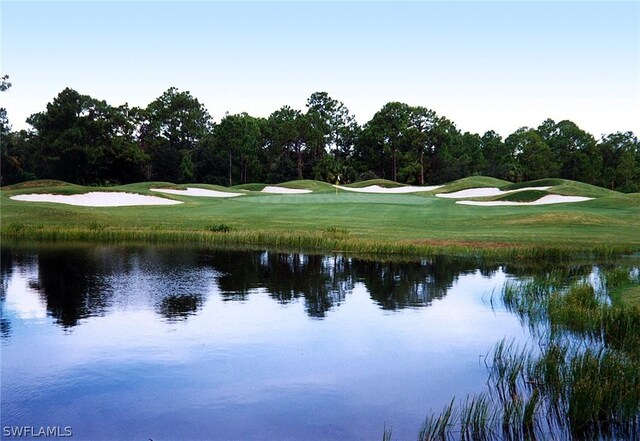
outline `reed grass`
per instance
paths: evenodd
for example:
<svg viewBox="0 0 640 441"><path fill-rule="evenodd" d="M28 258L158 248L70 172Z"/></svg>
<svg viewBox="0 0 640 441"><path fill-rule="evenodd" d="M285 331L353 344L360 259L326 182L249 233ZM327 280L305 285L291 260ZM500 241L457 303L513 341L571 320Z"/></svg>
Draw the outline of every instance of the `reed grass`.
<svg viewBox="0 0 640 441"><path fill-rule="evenodd" d="M544 260L555 262L573 260L577 258L610 258L623 254L633 252L634 248L630 246L606 246L586 248L580 247L561 247L514 244L471 243L452 241L438 241L402 242L379 239L367 239L353 236L347 228L334 227L312 232L283 232L268 230L245 230L222 223L204 225L199 230L156 227L134 228L116 228L101 222L93 221L85 226L65 227L11 223L3 225L0 229L0 236L4 239L46 241L112 242L117 243L129 241L156 243L160 242L175 243L204 243L212 245L232 245L243 246L252 245L261 249L267 247L287 247L302 251L339 251L377 255L392 255L426 257L443 254L472 257L485 258Z"/></svg>
<svg viewBox="0 0 640 441"><path fill-rule="evenodd" d="M617 304L589 284L577 282L568 288L558 284L556 275L551 274L544 280L505 284L502 298L507 308L517 314L532 328L542 328L544 332L537 332L538 346L521 348L512 341L504 339L496 344L486 360L488 372L487 392L458 403L453 401L439 414L431 414L425 421L419 434L419 440L459 440L592 439L638 439L640 435L640 308ZM609 290L637 280L637 273L618 271L602 275Z"/></svg>

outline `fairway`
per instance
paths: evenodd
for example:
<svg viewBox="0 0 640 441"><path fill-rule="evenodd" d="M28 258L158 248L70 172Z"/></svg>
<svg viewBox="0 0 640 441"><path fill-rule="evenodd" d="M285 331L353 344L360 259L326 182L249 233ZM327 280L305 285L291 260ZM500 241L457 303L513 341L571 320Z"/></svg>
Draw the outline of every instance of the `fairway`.
<svg viewBox="0 0 640 441"><path fill-rule="evenodd" d="M57 182L34 182L3 188L1 195L2 207L2 233L5 238L53 237L62 238L129 238L134 233L146 238L174 238L178 240L210 240L226 243L244 242L254 235L250 243L268 245L281 238L296 244L292 237L319 238L314 243L320 248L337 246L336 239L351 247L355 243L368 244L377 249L381 246L427 246L450 247L461 246L477 249L528 247L551 248L563 247L579 250L603 248L631 251L639 249L640 194L624 194L570 181L560 180L546 190L526 191L470 199L478 201L502 199L527 201L547 195L588 196L594 199L580 202L533 206L473 206L456 204L456 199L435 196L442 189L454 191L486 185L483 179L468 178L429 192L402 194L359 193L337 189L325 183L307 181L286 183L282 188L306 188L314 191L306 194L273 194L241 189L242 195L230 198L208 197L161 193L150 189L166 188L183 189L187 187L167 183L149 182L107 188L85 187ZM15 201L10 196L29 194L77 194L100 191L122 191L165 198L182 204L170 206L84 207L50 203ZM209 193L239 191L218 186L196 185ZM216 225L224 225L224 233L218 232Z"/></svg>

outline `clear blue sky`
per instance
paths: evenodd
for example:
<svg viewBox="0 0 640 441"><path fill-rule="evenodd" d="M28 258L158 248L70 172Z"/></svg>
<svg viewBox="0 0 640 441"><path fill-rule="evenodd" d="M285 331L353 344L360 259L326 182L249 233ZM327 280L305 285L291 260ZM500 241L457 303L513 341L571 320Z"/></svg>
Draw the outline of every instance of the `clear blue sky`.
<svg viewBox="0 0 640 441"><path fill-rule="evenodd" d="M192 92L218 122L225 112L244 112L263 117L285 104L301 109L312 92L325 91L344 103L362 124L387 102L397 101L426 106L454 121L461 130L481 133L492 128L505 136L522 126L536 126L546 118L570 119L599 138L602 133L631 130L640 135L640 2L480 2L418 2L396 3L374 2L180 2L2 2L2 74L9 74L13 87L0 97L14 129L26 128L25 117L41 110L66 86L116 105L145 106L172 86Z"/></svg>

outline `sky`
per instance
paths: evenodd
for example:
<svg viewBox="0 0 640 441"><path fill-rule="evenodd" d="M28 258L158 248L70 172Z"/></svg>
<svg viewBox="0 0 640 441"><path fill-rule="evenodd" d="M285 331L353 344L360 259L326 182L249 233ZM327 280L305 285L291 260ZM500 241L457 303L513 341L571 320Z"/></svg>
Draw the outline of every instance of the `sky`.
<svg viewBox="0 0 640 441"><path fill-rule="evenodd" d="M29 128L25 121L30 114L42 111L66 86L114 105L146 106L171 86L190 93L203 103L217 122L228 112L265 117L285 104L304 111L306 100L313 92L326 91L333 98L343 102L361 125L365 123L387 102L398 101L427 107L453 121L460 130L481 133L493 129L505 137L522 126L536 127L547 118L572 121L596 137L619 131L632 131L640 136L640 1L613 2L498 1L326 2L295 1L281 2L178 2L162 1L63 2L1 1L1 75L9 74L12 87L0 97L14 130Z"/></svg>

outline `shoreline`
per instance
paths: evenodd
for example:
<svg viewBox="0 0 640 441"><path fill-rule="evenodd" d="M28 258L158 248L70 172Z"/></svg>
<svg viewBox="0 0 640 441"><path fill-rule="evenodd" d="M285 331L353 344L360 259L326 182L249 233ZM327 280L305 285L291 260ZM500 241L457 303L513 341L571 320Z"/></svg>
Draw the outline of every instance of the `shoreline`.
<svg viewBox="0 0 640 441"><path fill-rule="evenodd" d="M126 243L140 245L150 244L219 246L226 248L261 250L267 249L329 254L334 253L374 255L380 257L405 257L426 258L438 255L448 255L475 258L507 258L568 260L580 258L610 257L640 253L640 245L626 244L558 244L546 243L532 244L512 242L466 241L435 239L426 239L419 241L396 241L355 238L341 232L327 231L308 233L233 230L226 232L187 230L129 229L75 227L71 228L47 227L31 227L12 224L1 226L0 237L4 244L7 240L19 242L69 243L74 242L104 244Z"/></svg>

